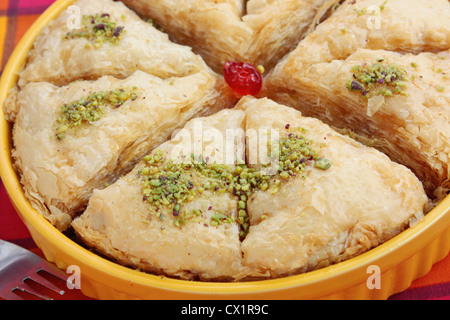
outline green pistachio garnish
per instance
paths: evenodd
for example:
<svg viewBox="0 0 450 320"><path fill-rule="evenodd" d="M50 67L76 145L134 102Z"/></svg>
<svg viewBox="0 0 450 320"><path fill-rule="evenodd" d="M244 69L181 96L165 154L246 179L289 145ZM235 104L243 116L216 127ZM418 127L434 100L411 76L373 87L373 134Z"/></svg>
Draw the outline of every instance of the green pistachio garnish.
<svg viewBox="0 0 450 320"><path fill-rule="evenodd" d="M174 222L173 222L175 226L180 227L184 226L188 221L195 222L202 222L203 220L202 214L201 210L197 209L192 209L194 210L185 210L179 213L175 218Z"/></svg>
<svg viewBox="0 0 450 320"><path fill-rule="evenodd" d="M315 167L324 170L326 170L330 168L332 164L331 160L324 158L318 158L315 163Z"/></svg>
<svg viewBox="0 0 450 320"><path fill-rule="evenodd" d="M116 22L111 19L109 13L102 13L104 14L88 15L84 15L82 19L82 26L79 30L69 31L64 37L64 39L67 40L78 38L85 38L95 45L96 48L101 47L105 42L109 42L113 44L117 44L121 40L122 36L125 31L123 26L117 26Z"/></svg>
<svg viewBox="0 0 450 320"><path fill-rule="evenodd" d="M233 223L235 222L235 218L233 216L229 217L223 214L221 214L219 213L212 216L210 220L210 225L215 226L226 223L229 224Z"/></svg>
<svg viewBox="0 0 450 320"><path fill-rule="evenodd" d="M278 169L275 175L266 175L246 165L238 165L234 167L215 163L209 163L201 156L191 155L192 159L201 160L182 163L176 163L165 158L164 154L159 150L143 158L145 165L137 171L142 183L143 200L150 204L151 215L158 215L161 206L168 208L172 213L175 227L182 227L189 221L204 222L202 213L199 209L188 211L183 208L182 204L193 200L196 194L200 195L206 192L228 192L237 198L237 218L221 213L214 214L209 221L209 226L218 226L225 223L229 224L235 222L240 225L240 234L241 238L245 237L249 228L249 217L247 211L247 201L256 190L268 191L272 193L277 193L282 183L297 175L305 177L305 168L308 163L315 161L315 167L326 170L331 166L331 161L319 156L312 146L312 141L305 138L301 133L306 130L299 128L290 128L286 125L286 135L277 142L279 153ZM273 152L273 145L269 145L269 153ZM210 206L208 210L214 209Z"/></svg>
<svg viewBox="0 0 450 320"><path fill-rule="evenodd" d="M291 128L287 124L286 127L289 133L286 137L280 139L279 144L280 152L278 173L281 179L286 180L295 175L302 174L308 161L317 160L319 157L317 151L312 147L313 142L305 137L301 134L305 130L302 128Z"/></svg>
<svg viewBox="0 0 450 320"><path fill-rule="evenodd" d="M56 122L56 127L55 132L58 140L62 140L65 136L65 132L70 129L74 129L80 126L84 123L92 123L101 119L101 117L105 114L107 105L118 108L124 104L127 100L135 100L138 95L134 92L135 88L128 90L121 88L115 90L94 92L88 96L61 106L60 114Z"/></svg>
<svg viewBox="0 0 450 320"><path fill-rule="evenodd" d="M351 91L360 91L365 98L369 98L377 95L390 96L394 94L405 94L404 89L407 84L408 79L407 79L405 70L399 66L383 63L383 59L379 59L376 64L369 65L365 63L359 66L357 65L353 67L353 79L347 81L347 88Z"/></svg>

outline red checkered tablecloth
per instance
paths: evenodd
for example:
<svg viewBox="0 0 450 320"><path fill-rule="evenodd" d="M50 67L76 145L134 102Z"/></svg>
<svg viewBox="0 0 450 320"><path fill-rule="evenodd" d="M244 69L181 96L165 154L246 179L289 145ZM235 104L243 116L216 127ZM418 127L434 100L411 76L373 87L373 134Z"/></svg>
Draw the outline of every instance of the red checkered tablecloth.
<svg viewBox="0 0 450 320"><path fill-rule="evenodd" d="M55 0L0 0L0 51L1 71L2 71L15 46L23 35L37 18ZM450 299L450 254L445 259L435 264L428 274L414 281L408 289L403 292L393 295L390 299L416 300L435 299ZM7 240L32 251L42 256L42 253L33 241L27 229L13 208L4 187L0 181L0 239ZM84 299L83 295L77 295L75 299Z"/></svg>

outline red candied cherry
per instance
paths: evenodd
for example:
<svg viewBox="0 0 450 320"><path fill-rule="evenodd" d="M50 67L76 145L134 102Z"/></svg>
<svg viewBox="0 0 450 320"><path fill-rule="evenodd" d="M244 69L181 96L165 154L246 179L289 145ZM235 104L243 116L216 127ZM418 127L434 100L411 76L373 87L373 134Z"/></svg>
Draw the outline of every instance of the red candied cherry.
<svg viewBox="0 0 450 320"><path fill-rule="evenodd" d="M237 62L229 61L224 64L224 76L225 80L232 89L239 95L256 95L261 91L263 79L260 71L252 65L247 63L241 62Z"/></svg>

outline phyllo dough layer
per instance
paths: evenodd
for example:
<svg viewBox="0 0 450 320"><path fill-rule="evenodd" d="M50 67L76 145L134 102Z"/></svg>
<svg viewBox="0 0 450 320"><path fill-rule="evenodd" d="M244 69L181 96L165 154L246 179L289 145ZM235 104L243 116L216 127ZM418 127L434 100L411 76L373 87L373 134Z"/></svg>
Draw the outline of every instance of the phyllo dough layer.
<svg viewBox="0 0 450 320"><path fill-rule="evenodd" d="M76 9L68 9L64 11L44 29L35 42L29 56L28 62L19 79L19 86L22 87L29 82L45 81L59 85L65 85L72 81L80 79L94 79L106 75L110 75L121 78L130 76L134 71L140 70L164 78L175 76L185 76L206 68L202 58L192 53L189 47L174 44L169 40L168 35L158 30L151 24L140 19L136 13L126 7L123 3L110 0L77 0L72 4Z"/></svg>
<svg viewBox="0 0 450 320"><path fill-rule="evenodd" d="M192 120L174 138L158 147L131 172L107 188L95 191L85 212L71 223L84 242L120 262L143 270L175 276L185 279L218 280L229 280L240 278L243 271L239 237L240 229L236 220L238 216L238 197L229 192L223 192L223 184L217 192L214 187L209 188L204 185L211 180L200 172L208 166L202 164L200 169L189 166L179 168L172 163L191 163L191 152L196 148L200 157L205 152L210 155L203 158L209 163L228 164L225 160L231 152L236 155L236 159L244 159L245 143L243 127L245 115L243 111L224 110L212 116ZM164 172L158 177L150 180L151 185L143 187L143 178L146 174ZM225 137L226 130L237 131L236 139L230 139L226 149L226 141L219 138ZM160 199L170 199L166 204L155 204ZM156 186L161 186L164 194L158 194ZM153 186L154 194L144 193ZM191 199L185 200L186 192ZM236 161L232 161L229 165L233 167ZM193 145L199 143L199 149Z"/></svg>
<svg viewBox="0 0 450 320"><path fill-rule="evenodd" d="M428 209L428 200L421 183L409 169L393 162L385 155L336 132L327 125L314 118L303 117L298 111L275 103L267 99L246 101L239 107L246 110L246 131L263 127L280 131L280 138L295 134L303 134L315 143L322 157L331 160L332 164L328 170L317 169L307 161L305 177L298 175L291 176L281 184L277 192L257 190L248 200L248 212L250 219L250 230L242 245L244 265L270 277L278 277L304 272L339 262L360 254L384 242L418 221Z"/></svg>
<svg viewBox="0 0 450 320"><path fill-rule="evenodd" d="M172 36L177 42L191 46L195 52L199 53L216 72L222 72L223 64L227 61L235 61L251 63L255 65L263 65L268 71L287 53L292 50L313 24L316 17L337 1L329 0L289 0L277 1L255 0L246 1L240 0L203 1L177 0L162 1L144 0L123 0L124 3L141 15L150 18Z"/></svg>
<svg viewBox="0 0 450 320"><path fill-rule="evenodd" d="M243 280L279 277L303 272L341 261L368 250L392 237L421 218L428 207L428 199L420 182L410 170L389 160L388 156L338 133L317 119L303 117L300 112L267 99L246 98L242 99L236 108L222 111L215 115L193 120L171 140L163 144L146 157L130 173L103 190L95 190L87 208L72 224L79 237L89 246L125 265L139 268L145 271L188 279L215 280ZM198 167L182 165L173 160L200 159L204 159ZM261 149L267 156L250 161ZM241 132L230 138L226 132ZM233 162L223 160L231 153Z"/></svg>
<svg viewBox="0 0 450 320"><path fill-rule="evenodd" d="M310 34L267 77L265 94L274 100L300 109L304 115L316 117L333 126L346 130L371 142L373 146L390 156L392 160L403 164L412 169L423 183L428 194L440 197L450 186L449 165L450 143L450 81L448 76L450 72L450 3L446 0L429 1L423 0L360 0L345 2L335 13Z"/></svg>
<svg viewBox="0 0 450 320"><path fill-rule="evenodd" d="M78 81L63 87L44 82L28 83L7 108L18 111L13 129L14 150L12 154L27 196L34 207L58 228L64 230L69 226L73 217L83 210L94 188L101 188L132 169L144 155L169 138L173 130L182 126L192 117L211 114L231 105L234 100L228 100L226 95L220 95L220 83L215 75L208 71L202 71L185 77L163 79L137 70L133 75L125 79L119 79L109 76L105 76L95 81Z"/></svg>

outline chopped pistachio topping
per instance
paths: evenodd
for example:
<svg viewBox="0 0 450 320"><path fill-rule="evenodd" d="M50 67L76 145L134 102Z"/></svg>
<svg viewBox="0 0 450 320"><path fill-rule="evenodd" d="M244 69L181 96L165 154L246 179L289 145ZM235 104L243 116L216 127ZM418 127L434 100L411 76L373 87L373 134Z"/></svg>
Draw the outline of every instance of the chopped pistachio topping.
<svg viewBox="0 0 450 320"><path fill-rule="evenodd" d="M237 198L237 217L230 216L225 213L216 213L210 217L209 226L236 223L240 225L240 237L244 238L248 232L249 226L249 217L247 211L247 201L254 192L258 190L267 191L273 194L277 193L283 181L286 181L297 175L305 178L305 168L308 163L315 162L314 166L323 170L329 169L332 164L330 160L320 157L312 146L312 141L305 138L301 133L305 130L301 128L291 128L286 124L286 135L277 141L279 148L279 155L278 169L275 175L266 175L244 164L233 166L205 162L202 156L191 156L193 160L201 160L183 163L177 163L166 159L163 153L159 149L143 158L145 165L137 171L142 183L143 200L151 204L150 208L151 216L156 216L161 218L162 214L160 210L161 206L168 208L173 218L174 226L183 227L188 221L205 222L203 213L200 209L190 210L185 210L182 205L207 191L223 193L228 192ZM273 145L268 143L269 154ZM208 210L212 209L211 205Z"/></svg>
<svg viewBox="0 0 450 320"><path fill-rule="evenodd" d="M183 226L188 222L186 221L198 222L202 222L203 220L202 211L198 209L194 209L192 210L184 210L178 214L175 218L174 223L175 226L179 227Z"/></svg>
<svg viewBox="0 0 450 320"><path fill-rule="evenodd" d="M388 1L389 0L385 0L380 6L380 10L383 11L384 10L386 5L387 5Z"/></svg>
<svg viewBox="0 0 450 320"><path fill-rule="evenodd" d="M95 47L101 47L105 42L109 42L113 44L117 44L121 39L124 32L125 31L123 26L117 26L116 22L111 19L109 13L102 13L104 14L88 15L84 15L82 19L82 24L81 28L77 30L69 31L63 38L67 40L78 38L85 38L94 44Z"/></svg>
<svg viewBox="0 0 450 320"><path fill-rule="evenodd" d="M369 65L365 63L362 65L357 65L353 67L353 79L347 81L347 87L349 91L360 91L362 95L368 98L378 95L387 96L391 96L394 94L405 94L404 89L407 83L406 71L402 68L398 66L383 63L383 59L379 59L376 64Z"/></svg>
<svg viewBox="0 0 450 320"><path fill-rule="evenodd" d="M305 131L303 128L290 128L287 124L286 127L289 132L287 137L281 138L279 142L280 154L280 163L278 171L281 178L285 180L304 171L307 161L316 161L320 158L317 152L313 147L313 142L302 135L301 133Z"/></svg>
<svg viewBox="0 0 450 320"><path fill-rule="evenodd" d="M91 123L100 120L103 115L104 115L106 106L112 106L117 109L129 100L134 100L139 96L135 93L136 87L131 90L126 90L122 88L109 91L103 91L95 92L78 100L63 105L60 110L60 114L56 122L56 138L61 141L65 136L66 131L81 126L82 123Z"/></svg>
<svg viewBox="0 0 450 320"><path fill-rule="evenodd" d="M164 29L156 23L153 19L149 18L145 21L148 23L152 25L153 27L162 32L164 32Z"/></svg>
<svg viewBox="0 0 450 320"><path fill-rule="evenodd" d="M229 217L223 214L219 214L221 213L217 214L216 214L211 217L211 222L209 223L213 226L215 226L226 223L229 224L236 222L234 216Z"/></svg>
<svg viewBox="0 0 450 320"><path fill-rule="evenodd" d="M331 160L330 160L326 158L318 158L315 163L315 167L324 170L326 170L330 168L332 164Z"/></svg>
<svg viewBox="0 0 450 320"><path fill-rule="evenodd" d="M184 210L181 205L186 202L193 200L196 194L202 194L207 191L216 192L228 192L238 195L236 188L240 190L246 187L240 185L241 180L236 172L242 170L231 168L233 167L215 163L207 164L201 156L199 161L195 161L183 163L176 163L172 161L167 161L159 149L154 153L144 157L145 167L139 169L139 174L141 178L143 191L143 200L153 205L151 215L158 215L159 209L162 205L170 209L174 218L173 222L175 226L180 227L184 226L187 221L193 221L200 222L204 220L203 215L200 209L188 211ZM217 226L221 224L234 222L234 218L223 214L216 214L211 217L208 225ZM248 215L239 221L243 223L248 221ZM245 207L245 202L241 200L238 207ZM244 168L246 171L250 168Z"/></svg>

